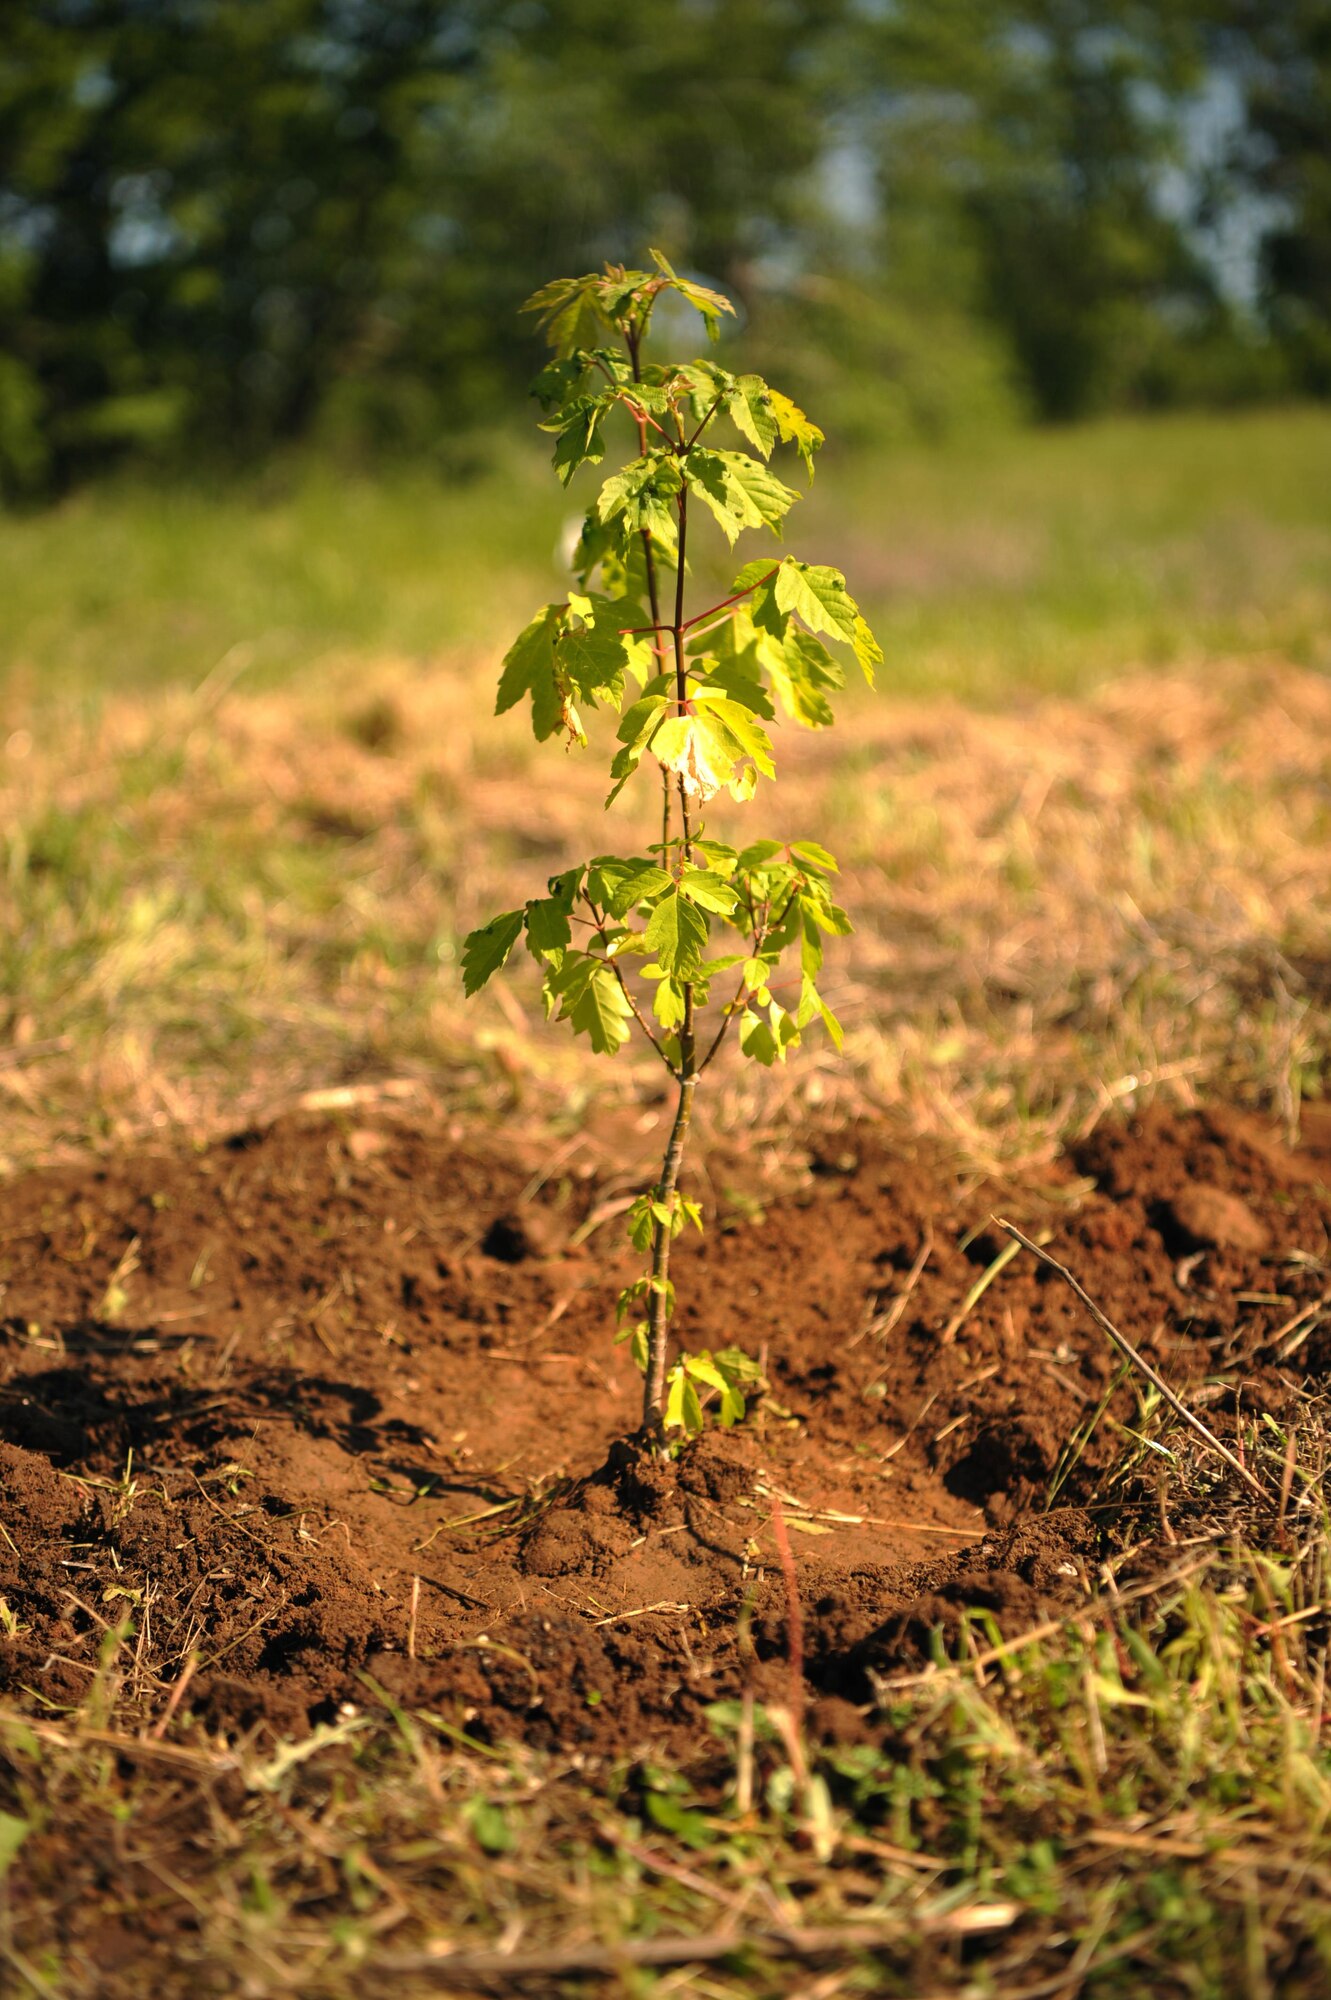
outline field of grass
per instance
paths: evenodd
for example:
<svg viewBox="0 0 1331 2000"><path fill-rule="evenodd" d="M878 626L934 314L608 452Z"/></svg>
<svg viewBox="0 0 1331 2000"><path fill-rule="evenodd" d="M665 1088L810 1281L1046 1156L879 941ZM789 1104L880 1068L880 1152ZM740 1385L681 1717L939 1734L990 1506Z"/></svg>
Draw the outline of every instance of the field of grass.
<svg viewBox="0 0 1331 2000"><path fill-rule="evenodd" d="M1004 702L1020 691L1072 692L1125 669L1185 663L1215 654L1269 652L1299 663L1327 665L1331 602L1331 411L1318 408L1219 416L1196 414L982 438L976 445L854 462L825 453L819 480L790 523L792 545L814 558L836 553L886 640L888 691ZM560 588L556 546L582 489L563 497L533 449L504 439L499 470L470 477L399 474L380 482L296 463L243 487L130 485L95 488L46 513L0 519L0 572L6 579L0 683L36 693L198 685L211 672L269 685L335 659L433 661L454 648L506 640L525 607Z"/></svg>
<svg viewBox="0 0 1331 2000"><path fill-rule="evenodd" d="M1315 1996L1331 1981L1331 1763L1324 1735L1330 1523L1326 1517L1323 1408L1311 1398L1295 1441L1254 1420L1245 1447L1283 1500L1278 1520L1230 1504L1134 1596L1112 1582L1084 1615L1004 1644L979 1620L954 1655L889 1695L882 1742L825 1753L826 1820L813 1823L783 1768L755 1809L739 1812L732 1783L650 1766L608 1771L426 1738L411 1716L371 1703L354 1730L284 1750L116 1734L117 1647L77 1713L4 1717L0 1885L27 1844L26 1893L60 1902L52 1827L110 1844L149 1809L212 1829L192 1880L158 1885L196 1908L200 1991L351 1996L370 1948L445 1919L458 1948L532 1950L523 1992L847 1997L853 1994ZM1331 411L1136 421L988 442L977 453L829 465L790 541L810 556L841 548L889 653L881 697L855 696L846 730L779 742L784 817L842 852L857 925L828 990L848 1029L848 1062L817 1054L773 1080L726 1068L706 1114L711 1132L736 1135L869 1111L951 1148L970 1169L1024 1172L1118 1109L1223 1095L1274 1114L1293 1135L1304 1098L1325 1094L1331 1047ZM628 1054L600 1078L545 1024L522 969L464 1011L456 979L459 935L603 838L594 771L489 716L497 647L557 585L553 554L567 510L542 467L514 447L502 480L369 482L298 467L245 490L102 488L0 526L6 606L0 661L0 1169L182 1129L198 1138L330 1089L384 1082L564 1132L605 1103L635 1103L652 1081ZM79 1970L19 1948L0 1886L0 1953L23 1992L82 1995ZM481 1961L445 1988L406 1950L396 1991L514 1990ZM750 1938L700 1969L639 1947L676 1933ZM107 1912L108 1951L131 1966L143 1910ZM1198 1505L1180 1456L1162 1476L1161 1508Z"/></svg>

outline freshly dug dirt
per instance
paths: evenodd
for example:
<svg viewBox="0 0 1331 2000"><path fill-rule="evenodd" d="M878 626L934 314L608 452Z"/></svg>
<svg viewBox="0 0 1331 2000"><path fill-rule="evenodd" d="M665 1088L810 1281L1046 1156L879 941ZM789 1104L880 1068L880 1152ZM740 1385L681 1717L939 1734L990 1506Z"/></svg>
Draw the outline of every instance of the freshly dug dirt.
<svg viewBox="0 0 1331 2000"><path fill-rule="evenodd" d="M1046 1512L1061 1453L1106 1394L1119 1362L1058 1279L1019 1255L964 1308L1005 1244L992 1210L1040 1231L1117 1323L1222 1432L1241 1410L1282 1409L1331 1356L1328 1329L1298 1315L1323 1296L1331 1211L1331 1115L1311 1106L1294 1153L1258 1120L1223 1111L1102 1128L1042 1186L1000 1192L876 1127L815 1139L773 1179L760 1158L712 1159L714 1227L679 1250L680 1335L690 1347L740 1345L762 1358L770 1385L738 1430L715 1432L664 1467L616 1444L635 1424L638 1378L613 1333L615 1292L639 1267L623 1243L615 1197L646 1181L657 1133L637 1131L632 1175L593 1173L578 1142L542 1156L445 1122L293 1116L202 1151L164 1150L33 1174L5 1189L0 1228L0 1691L22 1702L78 1706L101 1675L150 1713L173 1701L218 1731L298 1732L378 1688L474 1733L618 1753L696 1736L699 1708L748 1684L772 1694L786 1682L787 1618L771 1518L779 1496L796 1554L815 1725L845 1732L877 1674L926 1658L930 1629L976 1607L1016 1630L1082 1598L1101 1560L1097 1474L1120 1445L1101 1422Z"/></svg>

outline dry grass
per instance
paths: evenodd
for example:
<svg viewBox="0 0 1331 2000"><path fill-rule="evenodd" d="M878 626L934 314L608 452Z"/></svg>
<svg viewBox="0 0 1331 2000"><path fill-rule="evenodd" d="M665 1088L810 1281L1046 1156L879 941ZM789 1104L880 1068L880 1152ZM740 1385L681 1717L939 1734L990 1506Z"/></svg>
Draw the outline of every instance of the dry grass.
<svg viewBox="0 0 1331 2000"><path fill-rule="evenodd" d="M80 1709L55 1715L0 1712L0 1956L6 1991L72 2000L136 2000L139 1994L347 2000L368 1993L680 1994L722 2000L937 1994L972 2000L1151 1995L1174 2000L1315 2000L1331 1971L1331 1775L1325 1750L1328 1563L1325 1408L1307 1402L1291 1435L1265 1420L1242 1427L1246 1459L1282 1502L1251 1540L1241 1488L1201 1477L1180 1437L1143 1418L1169 1465L1170 1549L1133 1547L1131 1506L1109 1537L1097 1589L1068 1614L1003 1638L988 1612L975 1612L926 1668L877 1681L862 1740L811 1750L815 1790L796 1782L775 1716L758 1707L752 1750L739 1750L737 1704L713 1704L685 1772L636 1754L613 1766L477 1742L426 1709L404 1711L373 1685L335 1721L292 1745L212 1739L196 1724L178 1730L129 1619L107 1626L100 1666Z"/></svg>
<svg viewBox="0 0 1331 2000"><path fill-rule="evenodd" d="M599 759L532 745L516 722L489 716L493 663L347 662L268 694L225 683L88 705L0 698L0 864L14 916L0 944L11 1015L0 1027L6 1165L177 1124L202 1131L248 1118L311 1089L394 1078L492 1105L496 1089L531 1116L579 1117L593 1097L630 1100L657 1080L635 1055L598 1065L542 1020L531 968L522 965L465 1009L456 973L459 936L477 920L521 900L570 859L639 838L625 799L609 823L600 810ZM841 853L857 935L838 946L828 992L848 1028L848 1061L812 1046L773 1079L729 1056L717 1074L711 1115L731 1129L805 1110L892 1107L920 1131L947 1134L978 1166L1043 1159L1111 1106L1222 1091L1275 1110L1293 1126L1302 1095L1322 1089L1331 1013L1331 685L1318 673L1263 659L1201 662L1189 674L1130 674L1082 700L1028 700L1001 713L858 697L836 733L784 732L777 804L749 807L748 829L813 834Z"/></svg>

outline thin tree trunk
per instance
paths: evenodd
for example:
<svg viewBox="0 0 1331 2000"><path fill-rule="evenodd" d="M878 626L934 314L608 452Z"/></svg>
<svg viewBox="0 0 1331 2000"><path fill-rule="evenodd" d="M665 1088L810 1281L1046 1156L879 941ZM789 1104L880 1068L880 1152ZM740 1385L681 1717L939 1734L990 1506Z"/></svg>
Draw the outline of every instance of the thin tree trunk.
<svg viewBox="0 0 1331 2000"><path fill-rule="evenodd" d="M662 1433L669 1317L666 1285L668 1280L672 1229L658 1220L654 1224L652 1251L653 1289L649 1296L648 1321L648 1364L644 1389L643 1430L658 1436ZM695 1073L680 1080L676 1113L655 1197L669 1208L677 1189L697 1078Z"/></svg>
<svg viewBox="0 0 1331 2000"><path fill-rule="evenodd" d="M643 1413L643 1431L658 1440L663 1436L665 1384L669 1318L667 1285L673 1233L670 1223L654 1220L652 1243L652 1289L649 1296L647 1358ZM673 1210L698 1073L694 1026L694 999L692 982L683 983L684 1016L680 1029L679 1093L676 1113L655 1196L668 1210ZM684 591L687 526L687 488L679 496L679 532L673 633L678 703L683 714L687 687L687 671L684 648ZM681 818L681 864L692 861L692 831L687 792L681 774L678 784Z"/></svg>

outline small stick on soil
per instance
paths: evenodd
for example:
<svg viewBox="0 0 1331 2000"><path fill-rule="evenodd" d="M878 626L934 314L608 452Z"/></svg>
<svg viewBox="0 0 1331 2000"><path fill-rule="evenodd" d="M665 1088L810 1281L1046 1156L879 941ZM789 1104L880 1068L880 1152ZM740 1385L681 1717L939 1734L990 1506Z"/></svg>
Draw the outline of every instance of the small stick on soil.
<svg viewBox="0 0 1331 2000"><path fill-rule="evenodd" d="M856 1334L848 1344L853 1347L865 1338L884 1339L895 1328L919 1282L932 1251L934 1240L932 1226L927 1226L918 1252L900 1289L886 1308L870 1319L860 1333Z"/></svg>
<svg viewBox="0 0 1331 2000"><path fill-rule="evenodd" d="M1271 1505L1271 1497L1263 1485L1221 1440L1197 1417L1128 1339L1114 1326L1069 1270L1038 1243L1025 1236L1016 1226L998 1216L993 1216L995 1224L1063 1279L1100 1329L1113 1344L1146 1378L1184 1423L1236 1472L1256 1497Z"/></svg>
<svg viewBox="0 0 1331 2000"><path fill-rule="evenodd" d="M583 1972L612 1974L629 1967L666 1966L715 1961L751 1950L786 1958L846 1957L858 1950L873 1950L917 1937L961 1937L990 1934L1011 1928L1020 1913L1016 1903L972 1905L945 1913L907 1917L895 1922L757 1931L730 1930L698 1936L626 1939L612 1947L593 1943L526 1952L481 1951L406 1955L377 1961L380 1974L412 1974L439 1983L486 1984L500 1981L510 1993L518 1981Z"/></svg>
<svg viewBox="0 0 1331 2000"><path fill-rule="evenodd" d="M786 1593L792 1751L798 1751L798 1764L803 1765L802 1747L804 1699L804 1655L802 1615L794 1557L780 1497L772 1494L772 1525ZM802 1783L805 1778L806 1771L801 1768L795 1773Z"/></svg>
<svg viewBox="0 0 1331 2000"><path fill-rule="evenodd" d="M417 1620L420 1595L421 1580L419 1575L413 1575L409 1615L407 1648L409 1659L414 1661L416 1657Z"/></svg>
<svg viewBox="0 0 1331 2000"><path fill-rule="evenodd" d="M959 1331L989 1287L1006 1266L1018 1253L1019 1244L1013 1243L1004 1247L974 1283L956 1314L939 1335L940 1344L949 1345L954 1342ZM1044 1232L1040 1241L1048 1241L1048 1235Z"/></svg>
<svg viewBox="0 0 1331 2000"><path fill-rule="evenodd" d="M168 1701L160 1717L148 1734L152 1740L160 1741L164 1736L179 1705L199 1666L199 1656L197 1651L191 1651L175 1683Z"/></svg>

